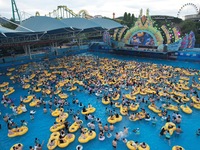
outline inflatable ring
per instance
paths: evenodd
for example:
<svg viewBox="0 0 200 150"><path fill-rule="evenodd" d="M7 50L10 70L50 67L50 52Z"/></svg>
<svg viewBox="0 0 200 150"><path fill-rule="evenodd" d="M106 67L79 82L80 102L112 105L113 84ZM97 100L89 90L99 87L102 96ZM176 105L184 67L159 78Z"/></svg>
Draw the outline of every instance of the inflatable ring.
<svg viewBox="0 0 200 150"><path fill-rule="evenodd" d="M171 136L176 129L176 125L172 122L168 122L164 125L166 126L161 127L163 128L168 131L169 131L169 132ZM169 126L172 126L172 128L169 128Z"/></svg>
<svg viewBox="0 0 200 150"><path fill-rule="evenodd" d="M50 139L57 139L55 140L59 139L60 133L61 132L53 132L50 137Z"/></svg>
<svg viewBox="0 0 200 150"><path fill-rule="evenodd" d="M88 128L83 128L83 130L81 130L85 133L88 132Z"/></svg>
<svg viewBox="0 0 200 150"><path fill-rule="evenodd" d="M182 111L188 114L191 114L192 113L192 109L188 106L182 105L179 107L183 110Z"/></svg>
<svg viewBox="0 0 200 150"><path fill-rule="evenodd" d="M186 150L181 146L175 145L177 146L173 146L172 149L173 150L177 150L178 147L179 149L182 148L181 150Z"/></svg>
<svg viewBox="0 0 200 150"><path fill-rule="evenodd" d="M18 144L14 144L10 149L11 150L15 150L14 147L18 146L20 144L23 148L23 144L21 143L16 143Z"/></svg>
<svg viewBox="0 0 200 150"><path fill-rule="evenodd" d="M100 142L101 141L104 141L105 140L105 136L101 136L103 137L99 137Z"/></svg>
<svg viewBox="0 0 200 150"><path fill-rule="evenodd" d="M76 148L76 150L82 150L83 148L83 146L81 145L77 145Z"/></svg>
<svg viewBox="0 0 200 150"><path fill-rule="evenodd" d="M128 148L128 149L133 150L137 150L137 146L134 141L131 140L127 142L126 145ZM133 144L134 144L134 145L133 146Z"/></svg>
<svg viewBox="0 0 200 150"><path fill-rule="evenodd" d="M111 138L112 136L112 134L111 133L107 133L107 138Z"/></svg>
<svg viewBox="0 0 200 150"><path fill-rule="evenodd" d="M148 144L146 143L145 142L146 146L144 149L141 145L143 144L141 142L138 147L138 150L150 150L150 148Z"/></svg>

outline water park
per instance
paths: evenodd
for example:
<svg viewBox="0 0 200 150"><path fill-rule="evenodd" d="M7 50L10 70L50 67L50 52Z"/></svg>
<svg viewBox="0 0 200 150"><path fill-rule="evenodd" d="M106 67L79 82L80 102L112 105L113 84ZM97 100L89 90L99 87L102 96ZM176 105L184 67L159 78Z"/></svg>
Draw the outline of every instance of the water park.
<svg viewBox="0 0 200 150"><path fill-rule="evenodd" d="M85 9L76 13L65 6L60 6L56 9L62 14L61 19L54 18L55 10L47 16L40 16L39 12L18 24L15 30L0 26L0 69L0 95L1 99L0 110L0 131L1 137L0 146L2 150L59 150L63 149L76 150L109 150L113 149L130 150L193 150L198 149L200 141L200 122L199 118L200 108L200 50L196 36L196 31L191 31L181 36L181 29L172 24L160 24L159 20L165 21L174 19L173 17L161 16L151 16L148 8L145 13L140 8L138 18L133 19L135 24L124 25L113 15L113 19L92 16ZM18 10L15 1L11 0L14 9L13 13L17 14Z"/></svg>

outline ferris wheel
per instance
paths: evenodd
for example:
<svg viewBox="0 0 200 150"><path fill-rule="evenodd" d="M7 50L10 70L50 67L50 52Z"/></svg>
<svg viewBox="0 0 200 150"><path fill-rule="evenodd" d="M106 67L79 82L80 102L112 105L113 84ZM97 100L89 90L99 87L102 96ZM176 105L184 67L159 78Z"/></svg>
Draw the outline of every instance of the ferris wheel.
<svg viewBox="0 0 200 150"><path fill-rule="evenodd" d="M179 10L177 14L178 19L179 18L183 18L183 16L188 15L192 13L194 14L198 14L199 13L199 9L198 8L195 4L191 3L187 3L183 5Z"/></svg>

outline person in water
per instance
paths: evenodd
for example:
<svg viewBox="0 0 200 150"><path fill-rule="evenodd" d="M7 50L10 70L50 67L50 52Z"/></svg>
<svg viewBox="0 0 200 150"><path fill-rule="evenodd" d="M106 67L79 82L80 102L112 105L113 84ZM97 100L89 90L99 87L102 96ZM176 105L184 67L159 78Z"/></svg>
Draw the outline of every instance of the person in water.
<svg viewBox="0 0 200 150"><path fill-rule="evenodd" d="M198 130L197 128L196 135L199 136L200 136L200 127Z"/></svg>

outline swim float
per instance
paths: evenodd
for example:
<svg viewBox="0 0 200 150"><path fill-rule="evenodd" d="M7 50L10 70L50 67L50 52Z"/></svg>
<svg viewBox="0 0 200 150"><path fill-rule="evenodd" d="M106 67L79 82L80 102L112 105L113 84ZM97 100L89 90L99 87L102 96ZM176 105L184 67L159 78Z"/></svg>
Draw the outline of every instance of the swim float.
<svg viewBox="0 0 200 150"><path fill-rule="evenodd" d="M129 106L129 110L134 111L138 110L139 106L138 102L137 104L132 104Z"/></svg>
<svg viewBox="0 0 200 150"><path fill-rule="evenodd" d="M127 146L129 150L137 150L137 146L139 146L133 141L131 140L127 142L126 145Z"/></svg>
<svg viewBox="0 0 200 150"><path fill-rule="evenodd" d="M107 98L107 102L103 97L102 99L102 103L106 105L109 104L110 104L110 98Z"/></svg>
<svg viewBox="0 0 200 150"><path fill-rule="evenodd" d="M12 131L9 133L8 132L8 137L14 137L23 135L28 132L28 127L26 126L22 126L18 128L14 128L10 130Z"/></svg>
<svg viewBox="0 0 200 150"><path fill-rule="evenodd" d="M88 108L86 108L86 112L81 111L82 114L87 115L85 114L90 114L95 112L96 108L92 107Z"/></svg>
<svg viewBox="0 0 200 150"><path fill-rule="evenodd" d="M75 140L75 135L73 134L67 134L64 138L65 143L64 141L64 143L60 143L59 139L58 141L58 147L63 148L67 147L67 146Z"/></svg>
<svg viewBox="0 0 200 150"><path fill-rule="evenodd" d="M142 143L141 142L138 146L138 150L150 150L150 146L149 145L145 143L146 147L144 147L146 148L142 147Z"/></svg>
<svg viewBox="0 0 200 150"><path fill-rule="evenodd" d="M90 140L93 140L96 137L96 132L95 131L88 131L87 133L85 133L85 137L79 136L78 140L80 143L86 143L89 142ZM90 135L90 134L92 134ZM90 133L91 132L91 133Z"/></svg>
<svg viewBox="0 0 200 150"><path fill-rule="evenodd" d="M15 149L14 148L14 147L18 147L19 144L20 144L22 148L23 146L23 144L22 143L16 143L18 144L14 144L10 149L11 150L17 150Z"/></svg>
<svg viewBox="0 0 200 150"><path fill-rule="evenodd" d="M66 93L61 93L63 94L58 94L58 95L61 99L65 99L69 97L68 96Z"/></svg>
<svg viewBox="0 0 200 150"><path fill-rule="evenodd" d="M161 113L161 110L155 106L154 107L151 103L148 107L149 109L156 113Z"/></svg>
<svg viewBox="0 0 200 150"><path fill-rule="evenodd" d="M29 105L29 106L34 107L39 103L40 103L40 100L38 99L34 99Z"/></svg>
<svg viewBox="0 0 200 150"><path fill-rule="evenodd" d="M120 94L116 94L118 95L116 97L112 97L113 100L118 100L120 98Z"/></svg>
<svg viewBox="0 0 200 150"><path fill-rule="evenodd" d="M122 116L120 114L118 118L117 119L116 115L114 115L111 117L112 116L108 117L107 121L110 123L114 124L121 121L122 120Z"/></svg>
<svg viewBox="0 0 200 150"><path fill-rule="evenodd" d="M125 94L125 97L130 100L135 100L136 98L137 97L133 95L135 94Z"/></svg>
<svg viewBox="0 0 200 150"><path fill-rule="evenodd" d="M81 120L77 121L79 122L74 122L69 128L69 132L76 132L80 127L80 125L84 122Z"/></svg>
<svg viewBox="0 0 200 150"><path fill-rule="evenodd" d="M167 122L162 128L166 129L165 130L165 131L169 131L170 135L174 134L173 133L176 129L176 125L172 122Z"/></svg>
<svg viewBox="0 0 200 150"><path fill-rule="evenodd" d="M182 111L188 114L191 114L192 113L192 109L188 106L182 105L179 107L183 110Z"/></svg>
<svg viewBox="0 0 200 150"><path fill-rule="evenodd" d="M66 127L65 126L63 123L58 123L50 127L50 131L52 132L56 132Z"/></svg>
<svg viewBox="0 0 200 150"><path fill-rule="evenodd" d="M173 150L177 150L178 147L179 149L180 150L181 147L181 150L186 150L181 146L175 145L177 146L173 146L172 149Z"/></svg>

